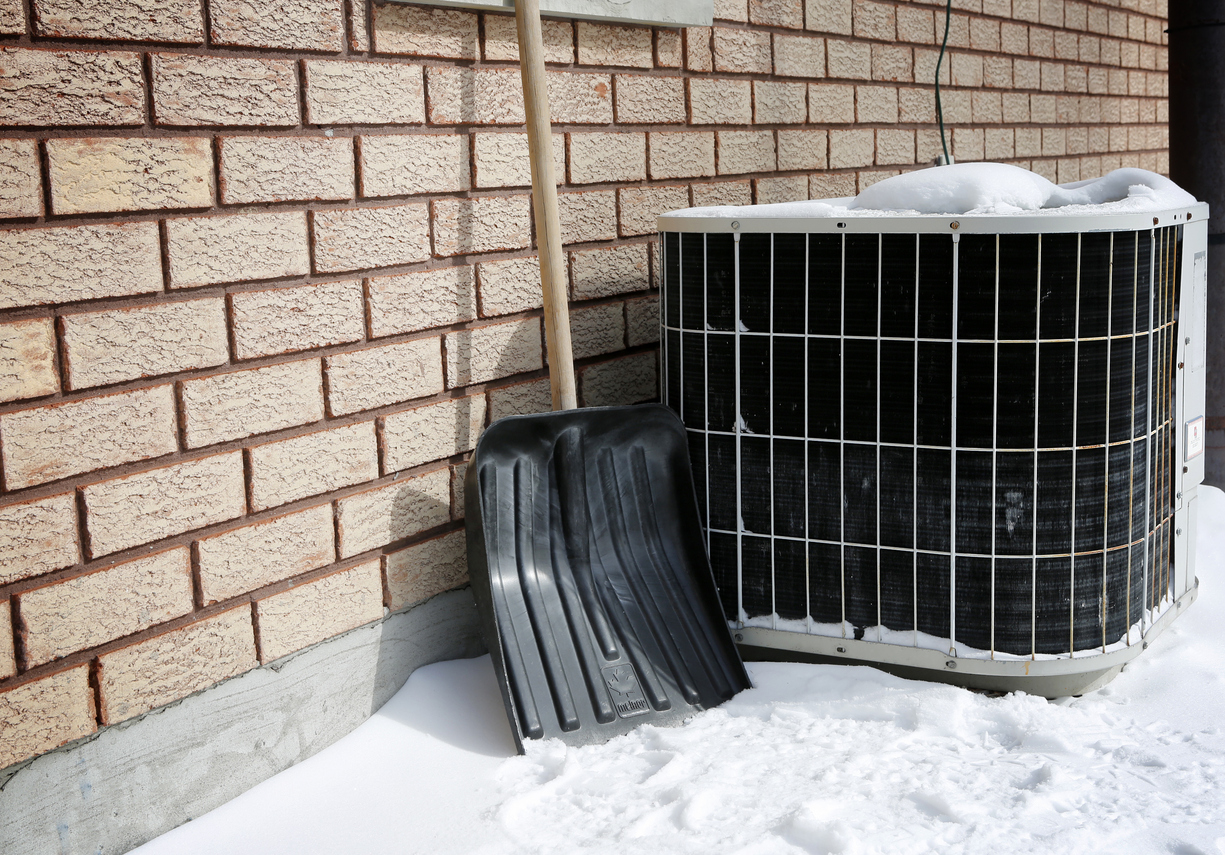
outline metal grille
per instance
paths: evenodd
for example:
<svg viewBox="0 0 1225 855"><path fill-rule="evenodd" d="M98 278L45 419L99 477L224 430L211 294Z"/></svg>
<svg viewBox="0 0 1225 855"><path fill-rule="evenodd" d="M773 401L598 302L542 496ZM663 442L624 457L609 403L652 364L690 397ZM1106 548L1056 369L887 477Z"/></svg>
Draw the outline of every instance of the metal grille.
<svg viewBox="0 0 1225 855"><path fill-rule="evenodd" d="M1140 231L1037 234L663 234L663 381L666 401L685 422L712 563L726 614L734 624L1016 656L1094 651L1140 639L1146 623L1172 599L1174 438L1172 424L1180 226Z"/></svg>

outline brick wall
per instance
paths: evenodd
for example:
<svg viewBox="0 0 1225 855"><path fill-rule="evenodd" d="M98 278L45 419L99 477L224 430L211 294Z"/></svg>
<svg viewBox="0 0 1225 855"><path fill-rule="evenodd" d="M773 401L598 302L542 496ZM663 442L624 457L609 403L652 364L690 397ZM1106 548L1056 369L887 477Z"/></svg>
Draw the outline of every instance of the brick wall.
<svg viewBox="0 0 1225 855"><path fill-rule="evenodd" d="M505 415L549 406L513 18L355 0L0 0L0 563L0 768L14 763L465 583L462 472L483 425ZM769 202L848 194L936 155L932 90L942 3L839 0L716 0L716 26L682 31L547 20L545 30L581 402L589 405L631 402L656 396L655 215L692 204ZM956 0L943 79L951 148L958 160L1005 159L1064 182L1131 165L1167 172L1164 1Z"/></svg>

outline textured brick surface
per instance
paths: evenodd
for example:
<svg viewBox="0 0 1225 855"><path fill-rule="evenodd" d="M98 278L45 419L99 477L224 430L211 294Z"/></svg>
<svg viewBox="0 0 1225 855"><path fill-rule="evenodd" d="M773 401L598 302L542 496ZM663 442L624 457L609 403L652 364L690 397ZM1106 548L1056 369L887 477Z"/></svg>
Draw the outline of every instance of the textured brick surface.
<svg viewBox="0 0 1225 855"><path fill-rule="evenodd" d="M627 342L630 347L658 342L659 338L659 301L657 296L651 296L626 301L626 318Z"/></svg>
<svg viewBox="0 0 1225 855"><path fill-rule="evenodd" d="M531 217L529 195L517 195L506 197L486 197L470 199L442 199L432 203L435 254L445 256L525 248L529 243Z"/></svg>
<svg viewBox="0 0 1225 855"><path fill-rule="evenodd" d="M728 20L742 22L748 22L748 12L750 0L714 0L713 16L719 20Z"/></svg>
<svg viewBox="0 0 1225 855"><path fill-rule="evenodd" d="M162 289L162 272L157 225L153 223L130 223L0 231L0 308L73 302L79 300L154 292Z"/></svg>
<svg viewBox="0 0 1225 855"><path fill-rule="evenodd" d="M444 467L422 475L400 479L392 484L344 498L337 503L337 525L341 558L348 557L398 541L450 521L450 498L449 469Z"/></svg>
<svg viewBox="0 0 1225 855"><path fill-rule="evenodd" d="M203 25L199 3L194 0L118 0L103 4L92 3L87 0L39 0L33 4L37 31L40 35L76 38L197 43L203 42Z"/></svg>
<svg viewBox="0 0 1225 855"><path fill-rule="evenodd" d="M587 307L575 307L570 313L574 359L582 359L619 350L625 347L625 329L623 304L619 302Z"/></svg>
<svg viewBox="0 0 1225 855"><path fill-rule="evenodd" d="M63 318L62 326L69 386L76 389L224 364L229 358L223 299L218 297L137 308L69 315Z"/></svg>
<svg viewBox="0 0 1225 855"><path fill-rule="evenodd" d="M386 558L386 569L391 611L396 611L425 600L437 594L463 585L468 581L465 537L462 531L439 536L391 553Z"/></svg>
<svg viewBox="0 0 1225 855"><path fill-rule="evenodd" d="M158 124L176 126L293 126L299 121L298 82L294 63L288 60L200 57L175 54L154 54L152 59L154 112Z"/></svg>
<svg viewBox="0 0 1225 855"><path fill-rule="evenodd" d="M509 415L539 413L551 411L552 407L551 387L548 377L537 380L509 385L490 390L489 394L491 422Z"/></svg>
<svg viewBox="0 0 1225 855"><path fill-rule="evenodd" d="M781 177L755 179L757 204L771 204L806 200L808 196L808 178L804 176L779 176Z"/></svg>
<svg viewBox="0 0 1225 855"><path fill-rule="evenodd" d="M487 14L485 18L484 59L518 62L519 57L515 17L506 15ZM574 59L574 37L573 26L569 21L551 20L542 20L542 32L545 63L572 63Z"/></svg>
<svg viewBox="0 0 1225 855"><path fill-rule="evenodd" d="M360 340L364 335L364 302L360 279L297 287L236 293L230 297L235 353L239 360Z"/></svg>
<svg viewBox="0 0 1225 855"><path fill-rule="evenodd" d="M21 0L0 0L0 33L7 34L23 34L25 30L25 9Z"/></svg>
<svg viewBox="0 0 1225 855"><path fill-rule="evenodd" d="M617 235L617 225L616 193L613 189L558 193L559 217L563 244L578 243L614 239Z"/></svg>
<svg viewBox="0 0 1225 855"><path fill-rule="evenodd" d="M23 594L20 598L21 614L26 627L25 644L26 654L31 664L39 664L143 630L191 611L193 606L190 558L188 548L178 548L113 566L107 569Z"/></svg>
<svg viewBox="0 0 1225 855"><path fill-rule="evenodd" d="M36 142L32 140L6 139L0 141L0 217L33 217L42 215L44 210L40 181L41 176Z"/></svg>
<svg viewBox="0 0 1225 855"><path fill-rule="evenodd" d="M333 636L381 618L383 614L383 595L379 560L372 560L336 574L305 584L257 602L261 655L264 662L271 661Z"/></svg>
<svg viewBox="0 0 1225 855"><path fill-rule="evenodd" d="M771 81L755 81L753 85L754 89L754 121L759 124L800 124L805 122L807 118L806 83L783 83Z"/></svg>
<svg viewBox="0 0 1225 855"><path fill-rule="evenodd" d="M185 441L188 447L194 448L320 420L323 416L321 367L317 358L228 373L184 382L181 391Z"/></svg>
<svg viewBox="0 0 1225 855"><path fill-rule="evenodd" d="M579 21L577 27L578 61L582 65L623 66L650 68L653 64L652 35L650 28L620 26L585 22Z"/></svg>
<svg viewBox="0 0 1225 855"><path fill-rule="evenodd" d="M444 338L446 352L447 382L449 388L484 382L513 374L539 369L543 366L542 357L539 319L531 318L449 333Z"/></svg>
<svg viewBox="0 0 1225 855"><path fill-rule="evenodd" d="M319 271L337 272L397 265L426 260L430 254L428 209L423 203L345 210L317 211L313 218L315 264Z"/></svg>
<svg viewBox="0 0 1225 855"><path fill-rule="evenodd" d="M766 131L725 131L716 133L716 143L718 155L718 170L720 174L731 174L768 171L773 171L776 166L775 140L773 133Z"/></svg>
<svg viewBox="0 0 1225 855"><path fill-rule="evenodd" d="M443 390L441 355L441 341L437 338L428 338L329 356L324 359L329 409L336 416L433 395Z"/></svg>
<svg viewBox="0 0 1225 855"><path fill-rule="evenodd" d="M714 79L692 76L688 81L690 100L690 120L692 124L749 124L752 120L752 84L749 80L729 79Z"/></svg>
<svg viewBox="0 0 1225 855"><path fill-rule="evenodd" d="M691 132L659 132L649 134L649 168L651 179L661 179L711 176L715 174L714 132Z"/></svg>
<svg viewBox="0 0 1225 855"><path fill-rule="evenodd" d="M809 89L809 121L820 123L853 123L855 119L855 91L853 86L842 84L810 84ZM930 100L928 93L924 90L921 97Z"/></svg>
<svg viewBox="0 0 1225 855"><path fill-rule="evenodd" d="M521 124L525 121L520 74L517 69L482 69L431 67L428 71L429 105L430 121L437 124ZM613 117L612 86L611 75L595 73L548 72L546 77L552 121L567 123L609 123Z"/></svg>
<svg viewBox="0 0 1225 855"><path fill-rule="evenodd" d="M208 0L212 44L272 48L336 51L341 49L344 29L341 0Z"/></svg>
<svg viewBox="0 0 1225 855"><path fill-rule="evenodd" d="M738 205L747 205L752 204L752 195L749 181L723 181L715 183L693 185L693 206Z"/></svg>
<svg viewBox="0 0 1225 855"><path fill-rule="evenodd" d="M258 663L256 659L251 610L246 604L216 616L99 657L98 677L102 721L107 724L112 724L174 701L255 667Z"/></svg>
<svg viewBox="0 0 1225 855"><path fill-rule="evenodd" d="M205 604L212 603L248 592L273 582L292 577L334 561L334 531L331 506L324 504L203 539L198 544L200 582Z"/></svg>
<svg viewBox="0 0 1225 855"><path fill-rule="evenodd" d="M869 44L829 39L826 44L827 72L828 77L856 80L866 80L871 78L871 49Z"/></svg>
<svg viewBox="0 0 1225 855"><path fill-rule="evenodd" d="M828 142L826 130L780 130L778 134L778 168L785 171L794 170L817 170L826 168Z"/></svg>
<svg viewBox="0 0 1225 855"><path fill-rule="evenodd" d="M4 436L3 457L6 486L11 489L25 487L88 471L159 456L175 450L175 417L171 386L167 385L15 412L0 415L0 434Z"/></svg>
<svg viewBox="0 0 1225 855"><path fill-rule="evenodd" d="M16 665L11 616L9 601L0 601L0 679L6 679L16 673Z"/></svg>
<svg viewBox="0 0 1225 855"><path fill-rule="evenodd" d="M306 62L306 120L314 124L402 124L423 122L425 118L423 78L421 66L407 64L311 60Z"/></svg>
<svg viewBox="0 0 1225 855"><path fill-rule="evenodd" d="M376 4L372 6L373 18L373 41L375 50L381 53L417 55L463 59L476 59L478 51L478 21L476 13L428 7L413 7L397 4Z"/></svg>
<svg viewBox="0 0 1225 855"><path fill-rule="evenodd" d="M57 214L69 214L173 208L201 208L213 204L212 156L208 140L199 138L155 139L85 138L47 141L47 150L52 211Z"/></svg>
<svg viewBox="0 0 1225 855"><path fill-rule="evenodd" d="M646 176L646 136L640 133L571 133L570 138L570 180L580 184L643 180Z"/></svg>
<svg viewBox="0 0 1225 855"><path fill-rule="evenodd" d="M823 39L805 36L792 36L777 34L774 38L774 67L775 73L782 76L812 78L819 78L825 76L825 44Z"/></svg>
<svg viewBox="0 0 1225 855"><path fill-rule="evenodd" d="M53 51L3 47L0 51L0 124L26 126L57 125L71 126L106 125L134 126L143 123L145 104L140 55L135 53L112 51Z"/></svg>
<svg viewBox="0 0 1225 855"><path fill-rule="evenodd" d="M366 196L383 196L451 192L466 190L472 185L467 137L460 135L442 135L414 134L410 135L367 135L359 138L362 194Z"/></svg>
<svg viewBox="0 0 1225 855"><path fill-rule="evenodd" d="M220 143L220 184L222 201L228 204L301 200L343 200L353 197L354 175L352 143L349 139L318 137L292 138L222 137Z"/></svg>
<svg viewBox="0 0 1225 855"><path fill-rule="evenodd" d="M829 135L829 162L831 168L845 168L872 165L874 158L874 132L869 129L858 129L854 130L830 130Z"/></svg>
<svg viewBox="0 0 1225 855"><path fill-rule="evenodd" d="M476 177L475 185L482 188L531 186L531 172L527 135L522 133L482 133L474 136L473 155ZM560 181L565 176L565 134L555 133L551 137L555 174Z"/></svg>
<svg viewBox="0 0 1225 855"><path fill-rule="evenodd" d="M452 496L452 502L451 506L453 519L459 520L465 518L465 481L467 469L467 462L451 466L451 475L450 479Z"/></svg>
<svg viewBox="0 0 1225 855"><path fill-rule="evenodd" d="M507 314L541 307L543 303L542 290L538 259L534 256L477 264L477 273L479 284L480 314L485 317Z"/></svg>
<svg viewBox="0 0 1225 855"><path fill-rule="evenodd" d="M89 684L89 666L81 666L24 685L0 694L0 769L30 757L48 751L74 739L91 734L96 729L92 690Z"/></svg>
<svg viewBox="0 0 1225 855"><path fill-rule="evenodd" d="M619 358L590 365L582 370L579 380L583 406L610 406L627 404L656 399L658 395L656 358L653 351Z"/></svg>
<svg viewBox="0 0 1225 855"><path fill-rule="evenodd" d="M750 21L756 24L779 27L800 28L804 27L804 0L757 0L749 5Z"/></svg>
<svg viewBox="0 0 1225 855"><path fill-rule="evenodd" d="M682 42L682 30L657 30L656 35L656 64L661 67L678 68L682 66L684 57Z"/></svg>
<svg viewBox="0 0 1225 855"><path fill-rule="evenodd" d="M672 123L683 124L686 120L684 81L679 77L668 77L622 74L616 78L616 117L618 122L655 124Z"/></svg>
<svg viewBox="0 0 1225 855"><path fill-rule="evenodd" d="M474 318L476 302L473 269L469 266L459 266L397 276L373 277L368 280L370 322L372 334L377 337L463 322Z"/></svg>
<svg viewBox="0 0 1225 855"><path fill-rule="evenodd" d="M646 289L650 287L648 271L647 245L640 243L608 248L602 248L572 253L573 298L577 300L588 300Z"/></svg>
<svg viewBox="0 0 1225 855"><path fill-rule="evenodd" d="M36 397L58 392L59 382L54 360L55 338L52 319L37 319L0 324L0 402Z"/></svg>
<svg viewBox="0 0 1225 855"><path fill-rule="evenodd" d="M656 219L660 214L673 210L689 207L687 188L680 186L655 186L638 188L634 187L618 190L620 213L619 231L622 236L631 236L656 233L657 229Z"/></svg>
<svg viewBox="0 0 1225 855"><path fill-rule="evenodd" d="M370 421L309 434L254 447L249 451L252 509L257 511L371 480L379 477L374 422Z"/></svg>
<svg viewBox="0 0 1225 855"><path fill-rule="evenodd" d="M772 70L771 38L769 33L737 28L715 27L713 32L714 64L716 71L725 72L769 74Z"/></svg>
<svg viewBox="0 0 1225 855"><path fill-rule="evenodd" d="M75 499L72 493L64 493L21 503L0 507L0 585L49 572L77 563L80 558L77 533L77 515Z"/></svg>
<svg viewBox="0 0 1225 855"><path fill-rule="evenodd" d="M267 279L300 275L309 271L305 213L300 212L267 213L169 219L166 226L171 288L185 288L233 281Z"/></svg>
<svg viewBox="0 0 1225 855"><path fill-rule="evenodd" d="M88 486L82 490L92 557L97 557L239 517L245 512L243 464L239 451L182 463Z"/></svg>
<svg viewBox="0 0 1225 855"><path fill-rule="evenodd" d="M485 399L478 395L448 400L440 403L414 408L386 416L383 421L384 472L394 472L469 451L474 447L485 422Z"/></svg>
<svg viewBox="0 0 1225 855"><path fill-rule="evenodd" d="M712 29L708 27L691 27L684 30L685 60L685 68L691 71L708 72L713 70Z"/></svg>

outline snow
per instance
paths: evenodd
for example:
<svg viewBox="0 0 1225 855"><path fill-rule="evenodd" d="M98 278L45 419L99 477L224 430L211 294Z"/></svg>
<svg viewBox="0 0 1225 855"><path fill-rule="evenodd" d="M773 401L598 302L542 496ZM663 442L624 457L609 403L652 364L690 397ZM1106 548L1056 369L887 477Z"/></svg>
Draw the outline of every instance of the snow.
<svg viewBox="0 0 1225 855"><path fill-rule="evenodd" d="M135 850L142 855L278 855L401 855L405 853L735 853L745 855L816 853L1158 853L1180 855L1225 855L1225 623L1218 618L1225 605L1225 492L1201 487L1197 569L1201 598L1108 687L1080 698L1054 702L1019 694L995 697L948 686L893 677L868 667L749 663L754 688L674 729L645 727L603 745L569 748L559 742L529 743L528 755L516 758L488 657L420 668L390 702L347 738L216 810Z"/></svg>
<svg viewBox="0 0 1225 855"><path fill-rule="evenodd" d="M1008 214L1031 213L1047 215L1122 214L1164 211L1196 204L1195 198L1162 175L1138 168L1117 169L1101 178L1058 185L1035 173L1013 165L993 163L965 163L926 168L891 177L868 187L857 196L766 205L693 208L672 212L664 217L761 218L808 218L877 216L898 214Z"/></svg>

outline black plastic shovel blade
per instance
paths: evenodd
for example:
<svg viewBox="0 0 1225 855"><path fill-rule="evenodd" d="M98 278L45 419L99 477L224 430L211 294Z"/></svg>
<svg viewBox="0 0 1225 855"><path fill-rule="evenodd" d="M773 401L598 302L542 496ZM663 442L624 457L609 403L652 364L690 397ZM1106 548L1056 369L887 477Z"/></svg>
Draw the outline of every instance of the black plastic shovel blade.
<svg viewBox="0 0 1225 855"><path fill-rule="evenodd" d="M684 429L678 418L663 405L576 410L507 418L494 423L480 440L466 475L466 516L469 571L487 641L519 751L525 738L559 738L570 744L599 743L644 723L675 724L697 711L718 705L750 685L721 609L703 542Z"/></svg>

